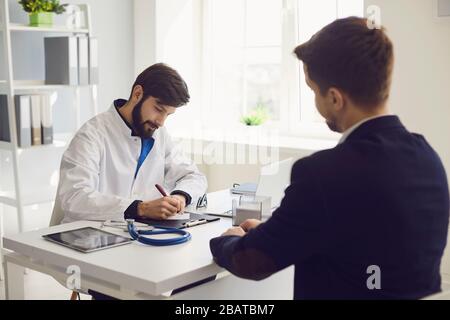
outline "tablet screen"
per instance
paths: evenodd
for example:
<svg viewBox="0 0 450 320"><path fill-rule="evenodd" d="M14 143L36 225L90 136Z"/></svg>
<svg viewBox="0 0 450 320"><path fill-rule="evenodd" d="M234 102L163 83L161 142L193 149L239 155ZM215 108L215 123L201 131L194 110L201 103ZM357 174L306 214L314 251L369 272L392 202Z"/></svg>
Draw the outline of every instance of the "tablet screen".
<svg viewBox="0 0 450 320"><path fill-rule="evenodd" d="M124 237L98 229L90 227L86 227L84 228L46 235L42 236L46 239L82 252L90 252L106 248L120 245L132 242L132 239Z"/></svg>

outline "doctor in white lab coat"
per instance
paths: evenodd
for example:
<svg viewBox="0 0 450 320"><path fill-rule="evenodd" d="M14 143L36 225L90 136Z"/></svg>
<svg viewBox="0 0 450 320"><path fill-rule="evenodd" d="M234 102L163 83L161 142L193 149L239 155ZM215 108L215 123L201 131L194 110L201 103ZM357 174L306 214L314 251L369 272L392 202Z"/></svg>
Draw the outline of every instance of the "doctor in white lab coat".
<svg viewBox="0 0 450 320"><path fill-rule="evenodd" d="M189 159L185 157L174 145L167 131L163 126L166 119L179 107L189 102L189 94L186 84L176 71L164 64L155 64L141 73L135 81L129 100L115 100L109 110L96 116L83 125L76 134L62 158L60 172L60 179L54 209L63 218L62 223L80 220L122 220L126 218L147 217L155 219L165 219L184 210L185 206L195 201L206 192L207 182L205 177ZM163 197L155 187L158 183L166 189L168 196Z"/></svg>

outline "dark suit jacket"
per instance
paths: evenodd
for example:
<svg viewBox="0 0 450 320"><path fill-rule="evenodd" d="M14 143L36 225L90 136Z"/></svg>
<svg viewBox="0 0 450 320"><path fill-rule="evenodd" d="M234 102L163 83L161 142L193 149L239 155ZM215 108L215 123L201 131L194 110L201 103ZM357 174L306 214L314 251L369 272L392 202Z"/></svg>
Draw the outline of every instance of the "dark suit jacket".
<svg viewBox="0 0 450 320"><path fill-rule="evenodd" d="M345 142L332 149L319 152L295 162L291 175L291 184L286 190L281 204L270 219L243 237L229 236L214 238L209 244L216 263L238 276L250 279L262 279L290 265L295 265L294 299L416 299L440 291L440 263L446 243L449 217L449 191L445 172L439 157L422 136L408 132L396 116L385 116L365 122L348 136ZM380 289L369 289L368 284L380 284ZM379 273L369 266L379 267Z"/></svg>

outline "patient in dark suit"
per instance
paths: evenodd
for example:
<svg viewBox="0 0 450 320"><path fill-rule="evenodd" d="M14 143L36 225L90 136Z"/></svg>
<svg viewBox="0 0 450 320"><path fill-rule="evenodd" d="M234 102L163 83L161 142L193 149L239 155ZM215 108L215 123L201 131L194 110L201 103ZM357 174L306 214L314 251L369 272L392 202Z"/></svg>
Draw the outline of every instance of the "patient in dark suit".
<svg viewBox="0 0 450 320"><path fill-rule="evenodd" d="M422 135L409 132L396 115L390 115L387 104L393 67L393 46L383 29L370 29L366 19L352 17L335 21L322 29L308 41L295 49L295 54L303 63L307 83L315 94L317 108L331 130L344 133L336 148L319 152L295 162L291 175L291 183L280 206L266 223L249 219L239 227L231 228L221 236L210 241L210 248L217 263L239 277L257 280L263 279L291 265L295 265L294 299L417 299L441 291L440 264L446 243L449 217L449 193L446 174L439 157Z"/></svg>

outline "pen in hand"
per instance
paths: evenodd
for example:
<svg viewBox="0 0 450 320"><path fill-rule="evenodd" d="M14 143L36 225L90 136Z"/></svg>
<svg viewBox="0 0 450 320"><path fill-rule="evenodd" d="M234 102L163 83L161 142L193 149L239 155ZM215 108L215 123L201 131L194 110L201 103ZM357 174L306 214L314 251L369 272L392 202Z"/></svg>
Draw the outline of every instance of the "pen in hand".
<svg viewBox="0 0 450 320"><path fill-rule="evenodd" d="M167 197L168 196L166 192L162 186L158 184L155 184L155 186L163 197ZM181 212L177 212L178 214Z"/></svg>
<svg viewBox="0 0 450 320"><path fill-rule="evenodd" d="M158 184L155 184L155 186L164 198L165 197L167 196L167 194L163 188L163 187Z"/></svg>

